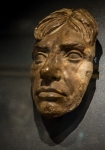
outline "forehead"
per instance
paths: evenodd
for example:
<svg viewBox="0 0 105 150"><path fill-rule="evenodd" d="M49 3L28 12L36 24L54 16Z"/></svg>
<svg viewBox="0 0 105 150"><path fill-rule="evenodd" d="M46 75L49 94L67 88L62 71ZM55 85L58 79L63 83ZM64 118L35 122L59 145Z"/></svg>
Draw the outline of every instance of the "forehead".
<svg viewBox="0 0 105 150"><path fill-rule="evenodd" d="M81 34L80 33L75 31L74 29L70 28L71 27L67 24L64 25L64 26L57 30L56 30L48 35L42 38L42 40L36 44L36 46L43 47L49 47L47 48L55 47L59 47L63 45L80 45L84 47L88 46L84 39L83 39Z"/></svg>

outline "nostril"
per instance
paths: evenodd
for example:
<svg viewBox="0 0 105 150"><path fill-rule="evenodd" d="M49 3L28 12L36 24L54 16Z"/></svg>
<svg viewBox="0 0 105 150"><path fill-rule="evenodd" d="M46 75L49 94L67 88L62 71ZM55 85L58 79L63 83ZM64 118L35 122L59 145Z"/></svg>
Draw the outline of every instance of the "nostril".
<svg viewBox="0 0 105 150"><path fill-rule="evenodd" d="M42 79L41 84L41 86L46 86L44 85L49 86L51 84L52 80L51 79L47 80L49 79Z"/></svg>
<svg viewBox="0 0 105 150"><path fill-rule="evenodd" d="M59 80L61 78L61 74L59 70L56 70L55 73L53 73L52 79L55 80Z"/></svg>
<svg viewBox="0 0 105 150"><path fill-rule="evenodd" d="M60 78L61 77L54 76L53 75L52 80L54 80L58 81Z"/></svg>

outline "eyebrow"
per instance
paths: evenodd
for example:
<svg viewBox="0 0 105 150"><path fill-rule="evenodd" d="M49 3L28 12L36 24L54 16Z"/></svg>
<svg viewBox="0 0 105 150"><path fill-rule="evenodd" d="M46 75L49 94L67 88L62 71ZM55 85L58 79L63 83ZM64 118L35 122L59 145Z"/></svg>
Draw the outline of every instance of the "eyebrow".
<svg viewBox="0 0 105 150"><path fill-rule="evenodd" d="M83 44L79 43L71 43L69 44L62 44L60 47L61 50L76 49L77 50L84 51L85 47Z"/></svg>
<svg viewBox="0 0 105 150"><path fill-rule="evenodd" d="M38 51L46 52L50 52L49 51L47 47L43 47L39 45L35 45L34 48L34 50L32 50L37 52Z"/></svg>
<svg viewBox="0 0 105 150"><path fill-rule="evenodd" d="M61 44L59 47L61 51L63 50L68 51L74 49L78 50L82 52L84 51L85 47L86 46L80 43L69 43L67 44ZM33 53L34 52L39 52L37 51L46 52L48 53L49 52L49 48L47 46L43 46L39 44L36 44L34 47Z"/></svg>

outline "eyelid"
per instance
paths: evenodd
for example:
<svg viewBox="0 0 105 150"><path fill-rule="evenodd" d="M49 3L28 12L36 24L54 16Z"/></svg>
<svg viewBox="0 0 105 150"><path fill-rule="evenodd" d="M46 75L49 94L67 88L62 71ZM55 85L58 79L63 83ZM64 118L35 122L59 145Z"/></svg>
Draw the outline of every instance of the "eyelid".
<svg viewBox="0 0 105 150"><path fill-rule="evenodd" d="M72 53L79 54L82 58L83 56L83 52L79 50L68 50L70 51L66 53L66 57L67 56Z"/></svg>
<svg viewBox="0 0 105 150"><path fill-rule="evenodd" d="M42 52L36 52L35 55L36 56L39 54L46 56L46 53Z"/></svg>
<svg viewBox="0 0 105 150"><path fill-rule="evenodd" d="M41 52L37 52L34 56L34 62L37 64L39 64L45 61L47 57L47 55L46 54Z"/></svg>
<svg viewBox="0 0 105 150"><path fill-rule="evenodd" d="M33 61L38 54L39 56L39 54L44 56L47 57L49 55L45 52L41 51L34 51L32 54Z"/></svg>

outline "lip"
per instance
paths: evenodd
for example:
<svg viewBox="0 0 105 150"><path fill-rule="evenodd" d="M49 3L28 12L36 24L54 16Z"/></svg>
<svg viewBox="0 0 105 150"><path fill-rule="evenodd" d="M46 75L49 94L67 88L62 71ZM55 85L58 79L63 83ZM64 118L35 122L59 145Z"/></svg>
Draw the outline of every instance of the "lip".
<svg viewBox="0 0 105 150"><path fill-rule="evenodd" d="M61 99L65 96L67 96L65 94L55 89L51 88L46 88L48 89L44 88L40 88L36 93L39 99L39 100L44 101L52 102L56 102L56 101Z"/></svg>
<svg viewBox="0 0 105 150"><path fill-rule="evenodd" d="M42 95L42 94L47 96L48 95L53 95L50 97L54 97L54 95L57 96L58 95L62 96L66 96L66 94L62 92L52 88L42 88L38 89L38 91L36 93L37 97L38 95Z"/></svg>

